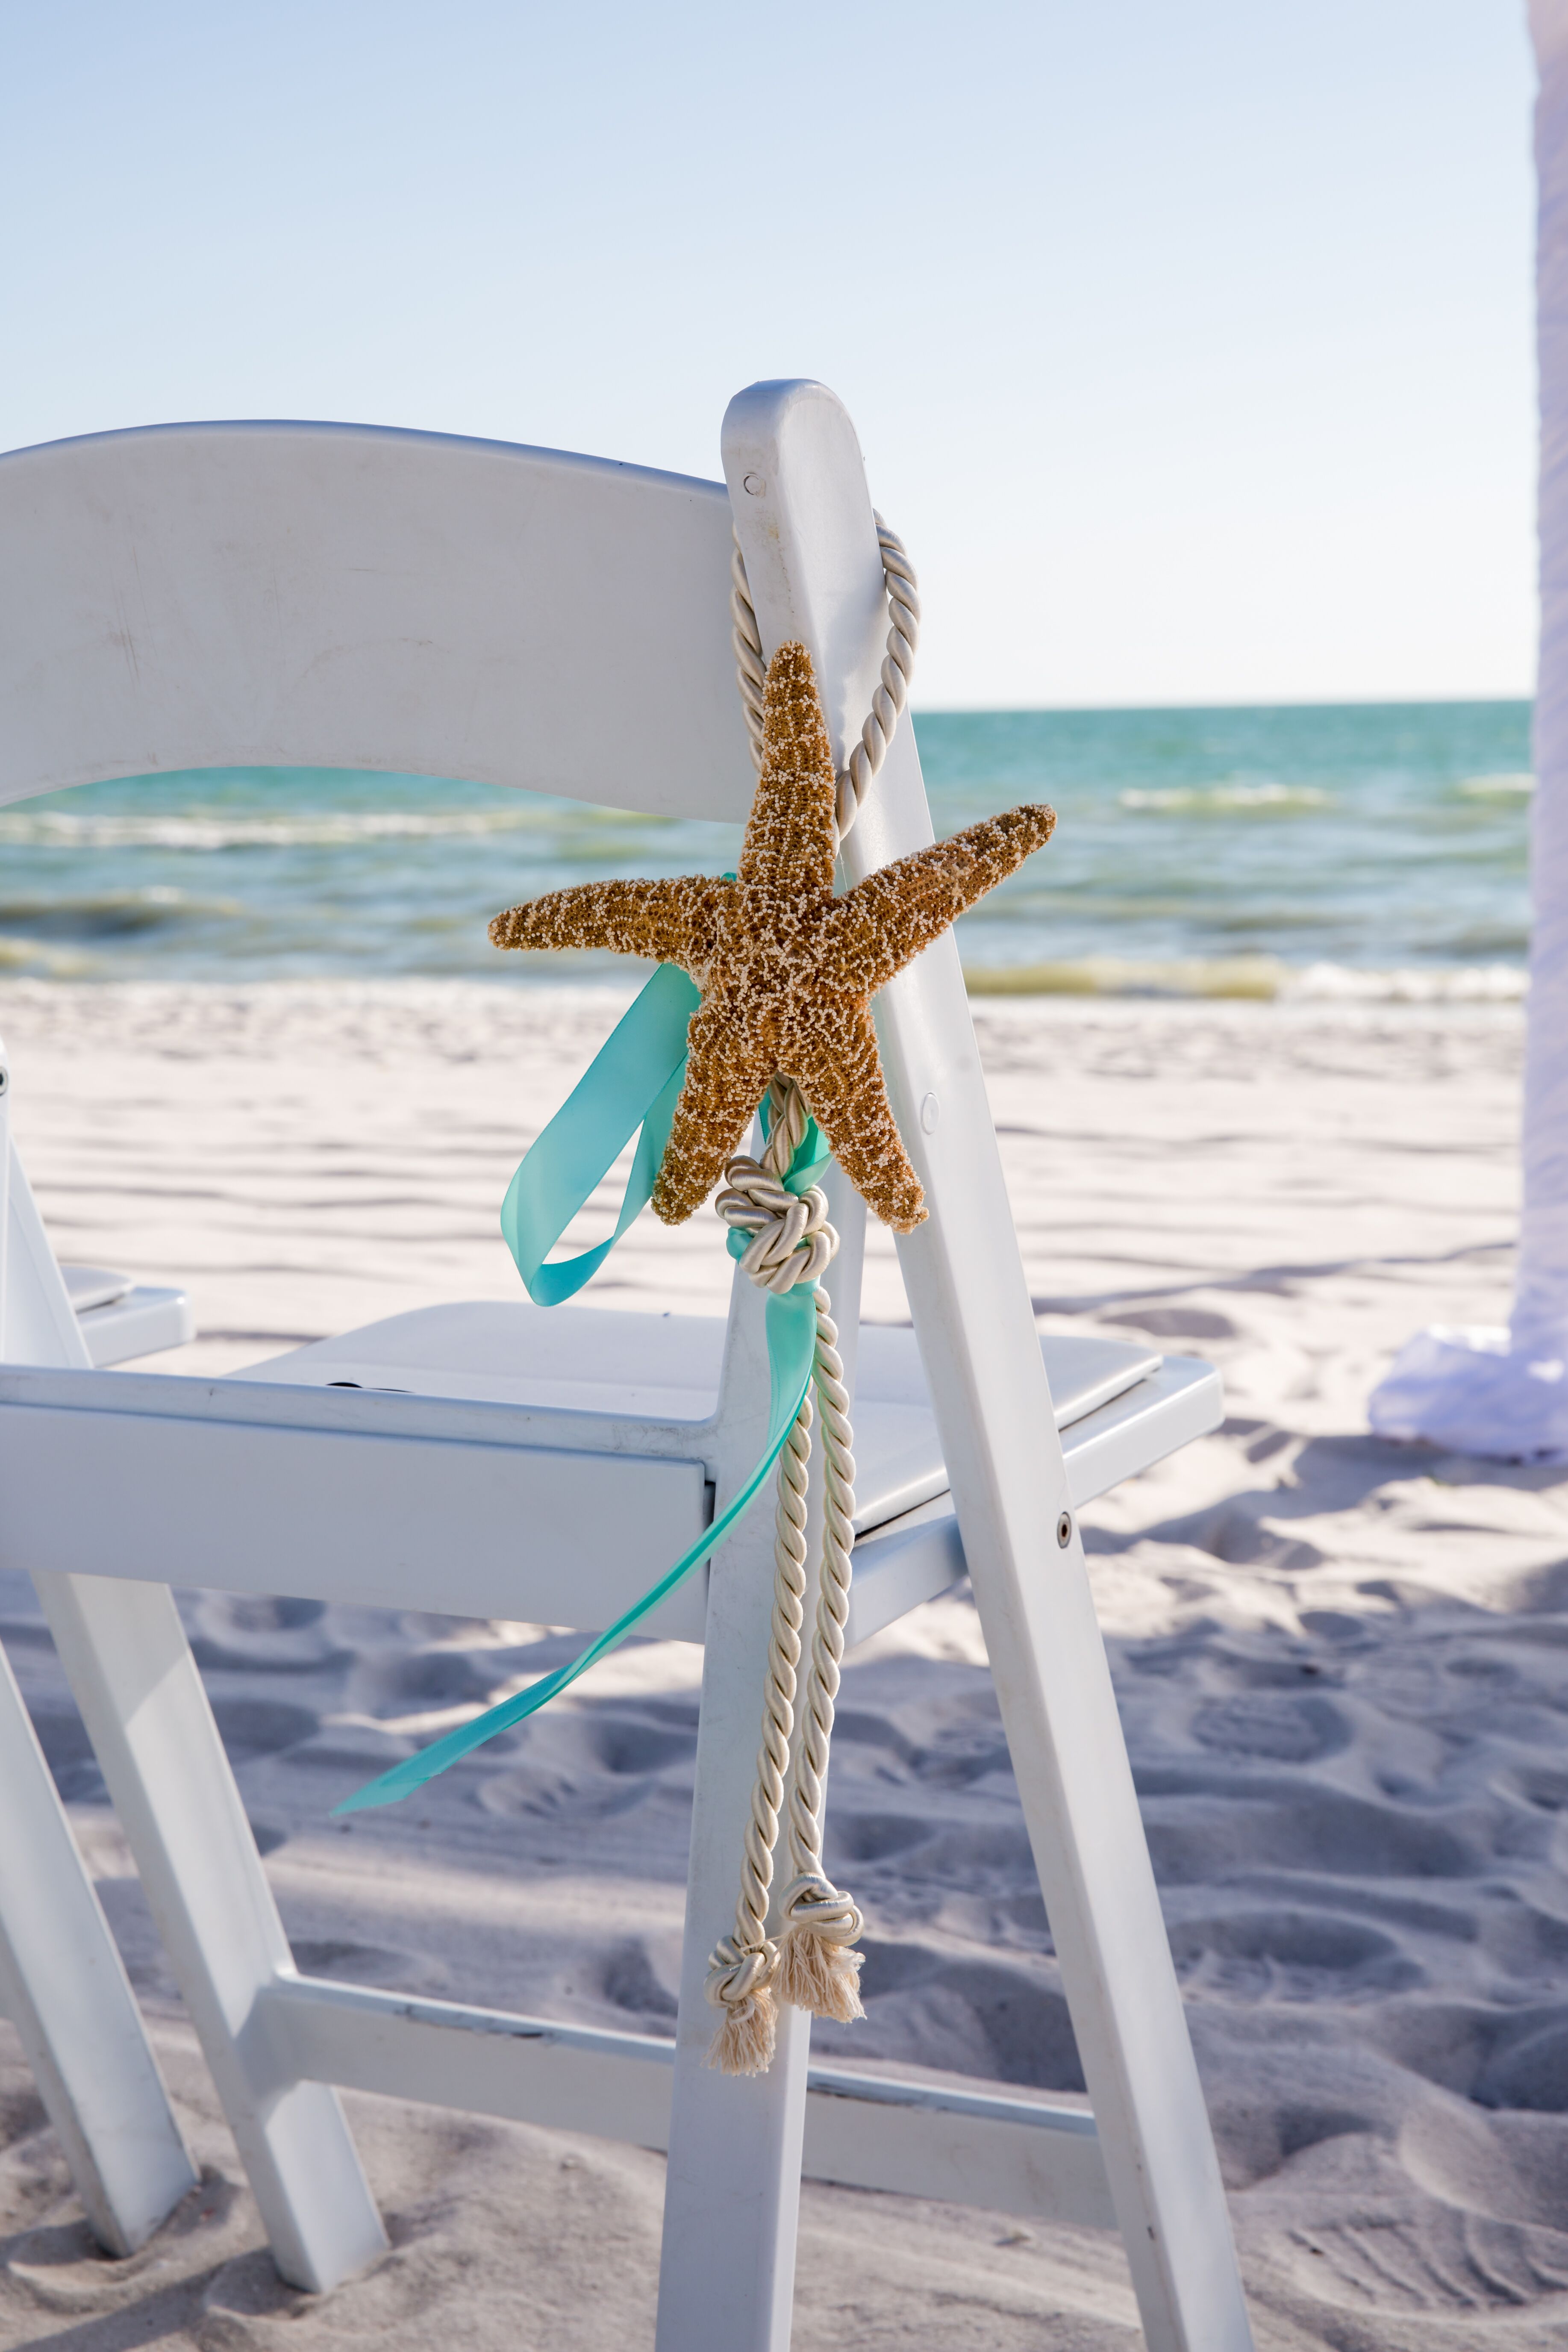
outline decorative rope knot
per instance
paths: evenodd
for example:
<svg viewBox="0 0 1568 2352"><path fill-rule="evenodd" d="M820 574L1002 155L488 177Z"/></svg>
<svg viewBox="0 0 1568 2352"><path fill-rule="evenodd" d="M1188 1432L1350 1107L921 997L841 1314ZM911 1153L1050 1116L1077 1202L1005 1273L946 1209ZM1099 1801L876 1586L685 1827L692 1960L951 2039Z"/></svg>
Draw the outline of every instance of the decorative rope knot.
<svg viewBox="0 0 1568 2352"><path fill-rule="evenodd" d="M758 1946L743 1949L731 1935L721 1938L710 1958L710 1972L705 1987L707 1999L715 2006L731 2007L753 1997L760 1987L765 1988L771 1981L777 1961L777 1946L765 1937Z"/></svg>
<svg viewBox="0 0 1568 2352"><path fill-rule="evenodd" d="M858 1982L864 1955L853 1948L863 1930L863 1916L851 1896L837 1888L818 1867L802 1871L786 1888L782 1902L784 1924L779 1941L779 1958L775 1979L777 1997L818 2017L847 2024L864 2016ZM791 1840L798 1853L801 1842Z"/></svg>
<svg viewBox="0 0 1568 2352"><path fill-rule="evenodd" d="M771 1987L778 1968L778 1947L763 1935L757 1943L743 1947L733 1935L722 1937L710 1956L704 1990L709 2002L722 2011L722 2021L708 2062L731 2074L752 2074L767 2072L776 2045L777 2005Z"/></svg>
<svg viewBox="0 0 1568 2352"><path fill-rule="evenodd" d="M781 1179L765 1165L746 1155L737 1155L726 1164L726 1188L716 1197L716 1210L730 1228L752 1236L738 1263L754 1284L782 1296L799 1284L818 1282L837 1251L839 1236L827 1220L827 1195L816 1185L798 1196L787 1191Z"/></svg>
<svg viewBox="0 0 1568 2352"><path fill-rule="evenodd" d="M808 1929L832 1945L847 1947L857 1942L864 1927L864 1916L852 1897L818 1872L806 1872L796 1876L784 1890L781 1902L786 1930L797 1928Z"/></svg>

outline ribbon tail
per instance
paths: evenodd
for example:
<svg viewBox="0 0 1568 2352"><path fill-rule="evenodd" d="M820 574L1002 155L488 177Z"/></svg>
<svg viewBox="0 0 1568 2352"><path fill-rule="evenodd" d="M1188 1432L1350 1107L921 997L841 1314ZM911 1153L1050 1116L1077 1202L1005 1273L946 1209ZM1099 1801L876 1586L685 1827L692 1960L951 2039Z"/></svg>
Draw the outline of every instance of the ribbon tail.
<svg viewBox="0 0 1568 2352"><path fill-rule="evenodd" d="M568 1664L400 1762L332 1808L335 1816L398 1802L492 1738L541 1709L626 1638L722 1542L752 1503L777 1462L812 1378L816 1339L815 1286L802 1286L786 1295L767 1299L766 1316L771 1389L769 1430L763 1452L741 1490L694 1546L627 1611Z"/></svg>

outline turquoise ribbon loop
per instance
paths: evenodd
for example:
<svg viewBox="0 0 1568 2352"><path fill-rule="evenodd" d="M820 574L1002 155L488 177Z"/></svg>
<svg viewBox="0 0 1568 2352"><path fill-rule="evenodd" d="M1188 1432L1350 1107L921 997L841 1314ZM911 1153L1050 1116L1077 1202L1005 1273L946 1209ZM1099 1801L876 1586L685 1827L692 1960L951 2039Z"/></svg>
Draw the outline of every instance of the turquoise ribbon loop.
<svg viewBox="0 0 1568 2352"><path fill-rule="evenodd" d="M514 1174L501 1210L502 1231L531 1297L541 1307L563 1303L588 1281L650 1198L685 1072L688 1024L700 994L682 970L662 964L643 990L561 1109L543 1129ZM766 1297L765 1328L770 1370L770 1412L764 1451L740 1490L694 1545L636 1603L568 1664L400 1762L332 1809L339 1815L398 1802L493 1737L544 1706L624 1640L720 1546L754 1500L777 1462L812 1379L816 1341L816 1285ZM615 1231L607 1241L563 1262L545 1263L552 1248L640 1126L637 1145ZM830 1159L829 1146L812 1120L783 1181L797 1196L817 1180ZM750 1236L731 1230L727 1239L732 1255L742 1255Z"/></svg>
<svg viewBox="0 0 1568 2352"><path fill-rule="evenodd" d="M517 1169L501 1206L501 1230L531 1300L542 1307L556 1306L574 1295L593 1276L650 1198L686 1069L688 1024L701 998L698 988L679 966L660 964L561 1108L542 1132ZM592 1195L639 1126L637 1147L615 1230L608 1240L563 1262L545 1264L549 1252Z"/></svg>

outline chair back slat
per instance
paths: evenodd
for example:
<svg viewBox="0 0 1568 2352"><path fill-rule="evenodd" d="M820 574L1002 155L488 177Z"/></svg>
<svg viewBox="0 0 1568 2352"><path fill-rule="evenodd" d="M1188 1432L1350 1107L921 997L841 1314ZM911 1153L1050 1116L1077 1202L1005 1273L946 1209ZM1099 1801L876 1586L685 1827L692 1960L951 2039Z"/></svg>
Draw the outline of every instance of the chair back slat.
<svg viewBox="0 0 1568 2352"><path fill-rule="evenodd" d="M0 803L106 778L209 767L304 766L462 777L663 814L744 820L754 781L736 690L729 626L730 508L723 485L606 461L505 444L354 425L258 423L172 425L58 442L0 456Z"/></svg>

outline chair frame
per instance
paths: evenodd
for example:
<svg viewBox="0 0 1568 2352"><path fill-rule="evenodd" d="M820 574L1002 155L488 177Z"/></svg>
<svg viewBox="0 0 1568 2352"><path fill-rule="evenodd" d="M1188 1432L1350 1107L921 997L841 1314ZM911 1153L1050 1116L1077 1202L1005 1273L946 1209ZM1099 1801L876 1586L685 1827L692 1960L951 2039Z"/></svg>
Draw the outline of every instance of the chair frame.
<svg viewBox="0 0 1568 2352"><path fill-rule="evenodd" d="M706 1954L729 1923L750 1788L771 1602L771 1528L752 1512L710 1565L683 1968L674 2044L316 1981L298 1974L168 1586L149 1580L133 1539L108 1559L92 1489L152 1428L183 1448L191 1471L193 1563L232 1446L290 1431L346 1463L354 1446L383 1433L430 1464L447 1443L484 1444L498 1479L548 1441L550 1415L305 1389L270 1391L91 1371L61 1283L24 1369L0 1372L0 1475L32 1496L0 1544L0 1561L30 1567L285 2276L321 2290L361 2269L386 2242L333 2086L355 2086L668 2147L658 2334L658 2352L784 2352L789 2335L800 2177L811 2176L1120 2228L1152 2352L1243 2352L1251 2343L1215 2155L1162 1917L952 936L883 990L875 1008L892 1101L932 1210L899 1254L1092 2108L979 2090L954 2091L809 2064L809 2019L786 2009L772 2071L737 2081L707 2067ZM723 425L723 472L765 653L795 638L811 650L840 758L871 700L885 625L880 556L858 442L843 406L820 384L756 384L731 403ZM703 1439L720 1509L754 1461L768 1392L759 1297L736 1280L719 1414ZM843 851L849 881L932 838L912 728L901 727ZM435 770L416 698L377 743L321 709L314 756L324 763ZM211 708L195 715L146 766L233 764L254 756ZM863 1214L835 1169L835 1213L847 1237L831 1285L852 1359ZM500 781L511 709L493 697L463 771ZM109 709L96 773L124 773L134 738ZM78 1471L66 1492L35 1467L56 1442ZM679 805L674 758L655 749L653 790ZM7 1769L5 1685L0 1682L0 1769ZM224 1582L222 1549L195 1582ZM282 760L302 735L277 722ZM0 1845L0 1917L11 1910Z"/></svg>

